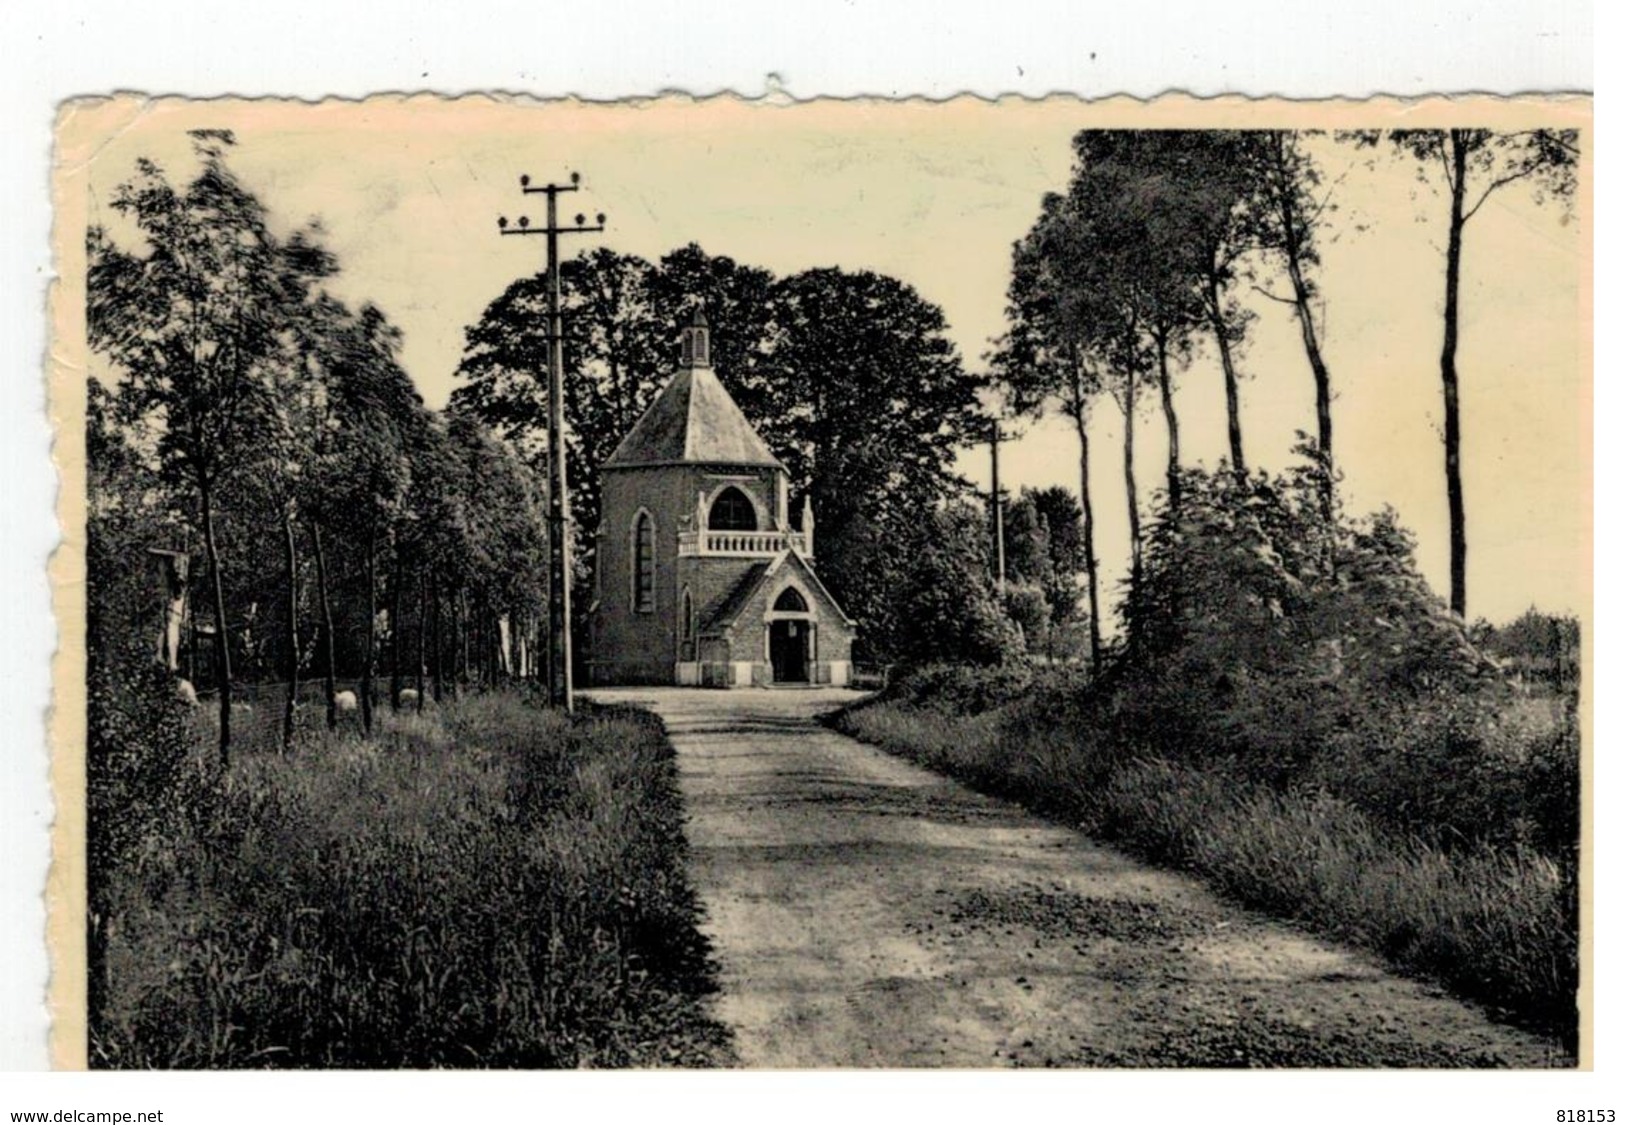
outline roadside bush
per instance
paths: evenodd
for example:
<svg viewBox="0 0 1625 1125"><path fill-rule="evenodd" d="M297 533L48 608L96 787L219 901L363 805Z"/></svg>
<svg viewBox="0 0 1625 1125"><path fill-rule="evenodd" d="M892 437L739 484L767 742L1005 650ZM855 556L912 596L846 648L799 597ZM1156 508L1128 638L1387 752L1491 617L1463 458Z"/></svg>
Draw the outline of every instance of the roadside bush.
<svg viewBox="0 0 1625 1125"><path fill-rule="evenodd" d="M958 714L972 714L995 709L1021 696L1030 690L1033 682L1033 670L1025 663L1008 662L984 667L947 664L931 664L904 670L896 675L887 690L887 696L912 706L927 706Z"/></svg>
<svg viewBox="0 0 1625 1125"><path fill-rule="evenodd" d="M1280 478L1188 471L1177 511L1163 501L1145 543L1143 579L1124 601L1124 637L1100 681L1039 676L1028 670L925 667L883 697L847 710L838 722L851 733L1120 842L1151 859L1196 870L1234 896L1376 949L1403 968L1436 977L1467 995L1508 1007L1573 1044L1578 951L1579 738L1572 696L1554 711L1511 689L1501 671L1429 590L1414 562L1414 541L1389 510L1356 524L1323 507L1325 470L1313 459Z"/></svg>
<svg viewBox="0 0 1625 1125"><path fill-rule="evenodd" d="M1035 584L1011 582L1006 587L1001 599L1003 613L1020 629L1024 652L1029 653L1044 651L1048 646L1052 612L1050 602L1044 589Z"/></svg>
<svg viewBox="0 0 1625 1125"><path fill-rule="evenodd" d="M200 814L216 787L214 757L195 748L189 710L178 701L174 678L152 659L149 647L133 642L92 646L87 672L86 816L87 918L87 1008L93 1022L107 1008L109 939L121 924L124 909L114 888L133 883L164 886L179 875L165 840L197 832ZM93 631L104 623L92 620Z"/></svg>
<svg viewBox="0 0 1625 1125"><path fill-rule="evenodd" d="M1004 611L991 585L985 525L979 511L965 504L930 513L922 523L918 541L894 595L897 624L893 657L902 664L913 665L945 662L986 666L1021 659L1026 649L1019 629Z"/></svg>
<svg viewBox="0 0 1625 1125"><path fill-rule="evenodd" d="M1307 783L1335 792L1375 819L1446 849L1472 843L1533 844L1556 858L1571 856L1578 843L1579 732L1571 721L1536 732L1507 727L1505 702L1487 695L1442 698L1385 710L1372 708L1328 739L1305 777Z"/></svg>

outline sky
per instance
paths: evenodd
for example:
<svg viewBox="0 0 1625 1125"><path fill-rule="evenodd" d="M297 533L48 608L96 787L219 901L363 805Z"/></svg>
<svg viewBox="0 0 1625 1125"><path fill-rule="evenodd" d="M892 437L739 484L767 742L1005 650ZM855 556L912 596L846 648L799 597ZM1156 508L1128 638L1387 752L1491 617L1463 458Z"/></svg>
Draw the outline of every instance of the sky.
<svg viewBox="0 0 1625 1125"><path fill-rule="evenodd" d="M443 405L453 386L464 330L513 279L541 266L543 239L498 237L496 217L541 216L540 199L520 195L518 176L557 180L579 171L584 190L562 202L564 215L607 213L607 231L565 240L565 253L597 244L651 258L688 243L784 274L819 266L877 270L903 279L944 310L953 342L974 370L1003 326L1011 244L1032 225L1044 192L1064 189L1071 167L1069 140L1080 128L1139 125L1373 126L1446 122L1410 107L1302 103L1268 109L1234 101L1157 103L1076 101L830 102L784 105L678 98L632 105L471 98L319 103L132 101L80 104L61 119L58 190L82 200L90 221L112 222L106 203L141 155L183 177L190 168L185 130L204 126L234 129L239 145L231 162L286 229L317 216L343 268L331 287L348 301L373 300L404 330L403 362L431 406ZM1504 622L1529 606L1590 616L1591 435L1588 196L1571 216L1517 185L1495 195L1466 229L1460 356L1470 615ZM1445 197L1402 159L1325 142L1317 148L1334 198L1322 234L1322 340L1333 383L1335 443L1348 510L1358 514L1391 504L1418 539L1420 564L1436 591L1447 590L1448 544L1439 387ZM1250 462L1272 470L1288 464L1296 430L1314 430L1313 385L1291 309L1254 293L1255 319L1240 357L1243 433ZM1125 575L1128 551L1119 412L1102 402L1091 425L1098 550L1108 585ZM1078 485L1078 440L1068 420L1020 421L1000 468L1006 486ZM1177 383L1184 460L1212 465L1227 452L1221 376L1212 348L1200 349ZM1136 424L1136 473L1148 503L1167 453L1154 394ZM1589 124L1582 105L1497 116L1495 123ZM974 483L988 483L986 448L965 451L957 466Z"/></svg>

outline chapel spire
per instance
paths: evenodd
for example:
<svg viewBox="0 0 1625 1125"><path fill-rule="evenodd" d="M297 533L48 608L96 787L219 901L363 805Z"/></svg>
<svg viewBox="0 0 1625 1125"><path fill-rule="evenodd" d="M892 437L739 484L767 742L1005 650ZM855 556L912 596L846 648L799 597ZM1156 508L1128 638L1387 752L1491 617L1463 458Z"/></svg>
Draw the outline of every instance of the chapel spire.
<svg viewBox="0 0 1625 1125"><path fill-rule="evenodd" d="M708 323L702 309L697 307L688 324L682 331L680 368L707 368L711 367Z"/></svg>

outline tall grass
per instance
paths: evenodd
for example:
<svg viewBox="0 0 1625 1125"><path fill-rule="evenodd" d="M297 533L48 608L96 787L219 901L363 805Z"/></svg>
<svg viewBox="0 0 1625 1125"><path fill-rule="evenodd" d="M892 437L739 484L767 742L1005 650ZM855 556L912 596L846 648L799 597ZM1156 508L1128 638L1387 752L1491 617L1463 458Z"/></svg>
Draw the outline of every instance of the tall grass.
<svg viewBox="0 0 1625 1125"><path fill-rule="evenodd" d="M1070 823L1154 862L1191 871L1234 899L1378 952L1402 971L1428 978L1560 1039L1571 1052L1577 1044L1578 929L1575 867L1526 843L1476 843L1447 849L1381 822L1349 801L1315 787L1272 788L1218 768L1173 761L1103 736L1072 697L1060 690L1041 691L972 715L917 694L875 699L845 710L833 720L842 730L907 758Z"/></svg>
<svg viewBox="0 0 1625 1125"><path fill-rule="evenodd" d="M631 710L593 710L573 718L528 705L515 695L487 695L417 714L382 715L380 734L370 742L349 731L306 735L293 754L243 754L226 774L209 772L207 718L194 719L200 777L187 809L99 874L112 923L107 940L106 1001L91 1028L93 1064L118 1067L346 1067L711 1065L728 1058L727 1034L705 1013L714 975L684 868L685 850L672 753L657 719Z"/></svg>

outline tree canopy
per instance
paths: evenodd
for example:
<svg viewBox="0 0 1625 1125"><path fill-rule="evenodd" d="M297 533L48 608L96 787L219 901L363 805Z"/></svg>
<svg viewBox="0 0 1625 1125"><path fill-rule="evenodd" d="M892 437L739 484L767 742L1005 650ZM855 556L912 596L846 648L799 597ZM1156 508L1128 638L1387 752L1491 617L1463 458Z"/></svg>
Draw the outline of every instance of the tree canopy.
<svg viewBox="0 0 1625 1125"><path fill-rule="evenodd" d="M91 384L88 448L96 571L106 635L149 628L139 587L152 550L190 552L194 530L203 544L209 623L212 655L190 643L184 674L204 663L218 698L221 755L230 752L234 666L257 678L280 671L287 681L282 745L292 747L302 672L322 673L329 724L335 723L339 674L353 675L369 729L381 633L389 639L394 683L401 683L408 616L433 614L436 628L449 607L408 597L408 586L450 591L451 647L466 646L465 630L478 633L482 650L454 665L459 676L494 678L499 662L489 651L500 620L537 616L536 554L545 541L534 476L473 414L443 418L425 408L400 360L401 332L370 302L353 309L322 286L339 268L316 222L281 235L269 209L231 170L232 134L204 129L192 134L195 169L182 187L144 158L113 196L112 208L129 229L90 229L87 307L91 347L110 364L111 382ZM92 659L123 651L115 644Z"/></svg>
<svg viewBox="0 0 1625 1125"><path fill-rule="evenodd" d="M977 378L967 373L949 339L943 313L904 282L868 271L814 269L785 277L687 245L655 262L600 249L561 263L566 346L568 440L573 507L585 549L599 517L598 470L674 370L679 331L693 309L703 308L712 329L712 364L719 378L790 472L794 505L810 497L817 521L820 574L860 625L860 636L882 654L892 642L886 599L901 556L899 533L963 487L951 468L954 453L981 424ZM470 328L452 406L470 412L529 452L544 448L547 405L542 325L543 277L516 281Z"/></svg>

